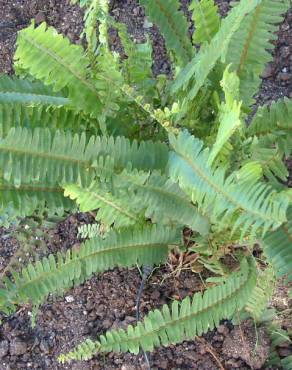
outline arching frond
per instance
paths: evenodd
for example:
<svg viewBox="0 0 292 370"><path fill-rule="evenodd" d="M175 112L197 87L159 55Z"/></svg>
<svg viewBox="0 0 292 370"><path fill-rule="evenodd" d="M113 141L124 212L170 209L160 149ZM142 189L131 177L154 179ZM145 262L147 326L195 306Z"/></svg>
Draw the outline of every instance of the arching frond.
<svg viewBox="0 0 292 370"><path fill-rule="evenodd" d="M68 105L70 102L68 98L57 93L52 91L49 87L45 86L39 82L32 82L28 80L23 79L19 79L16 77L10 77L6 75L2 75L0 78L0 104L7 103L11 104L14 103L20 103L30 105L40 105L38 104L46 105L61 106Z"/></svg>
<svg viewBox="0 0 292 370"><path fill-rule="evenodd" d="M52 255L26 267L19 273L13 272L11 279L5 278L2 282L4 286L0 291L0 311L6 312L13 311L18 304L31 303L37 305L43 302L49 293L55 293L73 286L75 282L81 283L95 273L101 272L118 266L125 267L130 267L137 263L140 265L150 265L157 264L166 260L168 252L168 245L177 243L179 238L177 230L155 226L145 226L142 228L123 229L119 232L115 231L110 232L105 239L100 237L91 239L82 244L79 249L70 249L65 253L58 253L57 258Z"/></svg>
<svg viewBox="0 0 292 370"><path fill-rule="evenodd" d="M77 346L75 350L59 357L60 362L68 362L72 360L90 359L94 355L99 352L124 352L129 351L137 355L142 348L145 351L151 351L159 345L166 345L178 343L184 340L191 339L216 327L222 318L230 318L236 310L241 309L255 284L256 274L254 263L251 258L248 261L244 260L241 264L241 268L239 272L231 274L224 284L207 289L204 294L198 293L194 294L192 298L186 297L182 302L174 301L170 306L164 305L161 310L155 309L147 314L142 323L139 323L135 326L130 325L127 330L120 329L108 331L105 335L100 336L97 341L88 340Z"/></svg>
<svg viewBox="0 0 292 370"><path fill-rule="evenodd" d="M2 137L6 136L11 128L20 126L32 129L38 127L53 129L60 129L64 130L69 129L73 132L77 133L88 130L90 132L95 133L99 132L99 129L97 121L87 115L78 114L76 111L68 109L65 107L48 107L43 105L33 106L29 106L22 104L14 103L12 104L9 103L0 105L0 136Z"/></svg>
<svg viewBox="0 0 292 370"><path fill-rule="evenodd" d="M22 30L18 33L17 46L15 57L18 65L29 71L32 76L44 82L45 85L52 85L54 91L59 91L64 88L68 88L70 100L75 109L79 109L96 116L100 113L102 106L100 98L100 92L98 86L91 76L90 70L88 68L90 63L81 46L71 45L68 39L57 33L55 29L43 23L36 28L32 25Z"/></svg>
<svg viewBox="0 0 292 370"><path fill-rule="evenodd" d="M46 183L42 184L38 183L22 184L20 186L16 187L12 184L2 180L0 184L0 207L1 213L5 212L7 209L11 209L9 213L11 218L20 217L24 218L25 217L30 216L37 210L46 208L49 212L63 214L65 210L72 210L75 208L74 203L64 197L62 188Z"/></svg>
<svg viewBox="0 0 292 370"><path fill-rule="evenodd" d="M249 13L254 10L261 0L247 0L239 3L231 10L227 17L223 19L219 30L212 39L209 45L203 45L200 51L180 72L172 85L172 93L175 94L178 90L182 88L186 89L189 82L193 77L195 81L188 91L185 98L187 100L192 100L196 95L205 82L209 74L214 67L219 58L224 58L230 41L234 33L236 32L245 16Z"/></svg>
<svg viewBox="0 0 292 370"><path fill-rule="evenodd" d="M121 171L129 165L142 170L157 169L165 170L168 154L166 145L149 141L138 143L122 137L113 138L99 137L92 136L88 142L85 134L79 135L73 135L69 132L58 131L52 132L48 129L39 129L31 130L19 127L11 129L5 138L0 139L0 165L6 180L12 179L17 184L24 182L36 181L41 182L47 179L51 183L78 183L89 186L96 176L103 178L111 176L114 170Z"/></svg>
<svg viewBox="0 0 292 370"><path fill-rule="evenodd" d="M218 12L218 7L215 5L214 0L192 0L191 4L189 8L192 12L192 19L195 25L195 30L193 34L193 39L194 43L198 43L202 44L206 42L210 43L212 39L218 31L220 26L220 18Z"/></svg>
<svg viewBox="0 0 292 370"><path fill-rule="evenodd" d="M227 63L231 63L240 78L240 95L244 105L251 106L254 102L254 97L260 85L261 81L260 77L267 63L273 59L270 53L274 46L271 42L277 38L275 34L278 28L278 24L282 22L284 13L288 10L291 5L290 0L262 0L257 6L243 21L238 30L233 36L228 48L228 52L226 58Z"/></svg>
<svg viewBox="0 0 292 370"><path fill-rule="evenodd" d="M177 136L179 137L170 136L170 143L174 151L171 154L169 164L171 178L179 183L180 187L188 193L191 197L192 201L198 204L199 209L203 209L211 213L215 218L217 223L227 226L233 216L233 230L242 229L242 236L251 228L251 234L261 230L263 234L270 229L275 229L286 221L286 212L289 201L284 198L280 200L274 199L276 193L267 185L259 182L255 184L254 182L250 183L238 184L232 175L226 178L224 168L218 167L213 171L208 164L209 158L209 153L208 149L203 150L203 143L184 131Z"/></svg>
<svg viewBox="0 0 292 370"><path fill-rule="evenodd" d="M186 18L181 11L178 10L180 5L178 0L169 0L166 2L162 0L139 0L140 4L145 7L146 15L149 16L150 20L158 26L165 39L167 48L171 50L177 59L180 65L184 65L192 58L194 51L188 35L188 24Z"/></svg>

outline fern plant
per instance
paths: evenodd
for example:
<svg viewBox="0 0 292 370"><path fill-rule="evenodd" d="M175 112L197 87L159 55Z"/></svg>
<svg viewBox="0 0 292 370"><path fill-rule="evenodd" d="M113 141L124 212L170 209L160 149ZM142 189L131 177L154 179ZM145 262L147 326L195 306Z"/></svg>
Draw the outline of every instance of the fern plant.
<svg viewBox="0 0 292 370"><path fill-rule="evenodd" d="M257 91L263 67L269 60L275 30L289 6L289 0L243 0L235 3L228 15L221 20L213 0L192 0L190 10L196 27L193 36L189 37L188 22L180 8L178 0L162 0L140 1L151 21L156 23L165 39L172 64L172 76L153 76L151 69L151 43L135 44L128 34L125 25L116 22L109 14L107 0L86 0L79 3L86 8L84 33L88 47L71 45L68 40L44 23L37 27L33 23L18 34L15 58L16 77L1 76L0 81L0 128L1 218L7 223L38 213L61 214L77 209L96 214L96 223L80 228L80 235L90 238L83 242L78 250L74 248L51 255L14 271L3 278L0 293L0 311L10 314L21 304L41 305L49 294L56 294L83 282L93 275L118 266L123 267L158 265L166 261L170 249L183 245L182 231L187 227L192 232L192 250L199 254L202 264L219 274L214 286L201 293L150 312L142 322L125 330L109 331L95 340L89 340L59 358L62 362L77 359L87 359L99 352L153 350L156 346L179 342L214 329L223 318L229 318L246 307L251 313L261 292L260 308L254 316L259 319L266 299L256 261L252 256L252 245L260 242L269 264L268 276L281 276L291 272L291 192L285 185L288 174L283 160L292 154L291 101L286 98L258 108L249 126L245 124ZM107 29L116 27L127 59L110 50ZM224 247L229 247L239 266L233 271L224 267Z"/></svg>

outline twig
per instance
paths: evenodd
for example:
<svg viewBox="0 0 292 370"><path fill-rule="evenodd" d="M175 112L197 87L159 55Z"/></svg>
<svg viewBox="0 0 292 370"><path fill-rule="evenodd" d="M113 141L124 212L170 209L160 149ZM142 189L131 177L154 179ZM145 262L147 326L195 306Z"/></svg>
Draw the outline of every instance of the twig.
<svg viewBox="0 0 292 370"><path fill-rule="evenodd" d="M211 345L209 345L205 339L199 337L195 338L204 345L207 351L208 352L209 352L217 363L220 369L221 370L225 370L225 369L222 364L216 352Z"/></svg>
<svg viewBox="0 0 292 370"><path fill-rule="evenodd" d="M147 279L152 272L153 268L150 266L143 266L143 270L141 283L137 294L136 303L136 318L137 322L140 321L140 306L142 293ZM144 358L148 368L148 370L151 370L149 359L147 353L143 350L142 349L144 357Z"/></svg>
<svg viewBox="0 0 292 370"><path fill-rule="evenodd" d="M11 22L4 22L0 23L0 29L11 28L15 28L19 26L23 26L28 24L28 22L26 21L22 22L15 23Z"/></svg>

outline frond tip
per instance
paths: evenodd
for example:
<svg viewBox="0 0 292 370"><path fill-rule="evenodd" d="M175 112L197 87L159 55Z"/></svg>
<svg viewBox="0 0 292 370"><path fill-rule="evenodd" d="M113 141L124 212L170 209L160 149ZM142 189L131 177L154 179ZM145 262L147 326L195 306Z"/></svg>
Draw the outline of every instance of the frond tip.
<svg viewBox="0 0 292 370"><path fill-rule="evenodd" d="M140 349L147 351L152 351L156 346L174 344L189 339L213 329L219 323L222 318L229 318L239 309L243 307L250 292L254 288L256 280L256 271L254 262L252 258L242 260L240 271L234 273L228 278L224 284L207 289L204 294L200 293L196 293L192 298L186 297L182 302L174 301L170 306L164 305L161 310L156 309L148 313L144 320L135 326L130 325L127 330L120 329L108 331L105 335L101 335L97 341L88 340L76 347L76 349L59 357L59 361L64 363L73 360L85 360L89 359L98 352L124 352L129 351L137 355Z"/></svg>

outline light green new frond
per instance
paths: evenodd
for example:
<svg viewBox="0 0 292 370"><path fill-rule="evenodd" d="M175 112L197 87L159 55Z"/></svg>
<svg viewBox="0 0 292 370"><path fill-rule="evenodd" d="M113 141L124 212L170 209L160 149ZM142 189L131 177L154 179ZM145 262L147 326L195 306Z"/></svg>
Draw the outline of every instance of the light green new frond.
<svg viewBox="0 0 292 370"><path fill-rule="evenodd" d="M218 32L220 25L220 18L218 14L218 7L215 5L214 0L192 0L191 4L189 8L192 12L192 19L195 25L195 30L193 34L193 39L194 43L198 43L202 44L202 43L206 42L210 43L215 34Z"/></svg>
<svg viewBox="0 0 292 370"><path fill-rule="evenodd" d="M209 45L203 45L200 51L180 72L172 85L172 93L175 94L178 90L182 88L186 89L189 82L193 77L195 81L188 91L186 97L187 102L195 97L213 68L220 58L224 60L230 40L239 27L242 21L247 14L254 10L257 5L262 1L260 0L245 0L247 1L242 1L231 10L227 17L222 20L220 29L212 39Z"/></svg>
<svg viewBox="0 0 292 370"><path fill-rule="evenodd" d="M85 35L88 44L88 48L91 52L95 52L98 43L97 36L97 23L99 20L99 27L98 25L99 33L99 39L100 43L107 43L107 26L108 6L109 0L74 0L73 3L79 2L81 7L85 7L86 8L84 16L84 28L83 32L81 36Z"/></svg>
<svg viewBox="0 0 292 370"><path fill-rule="evenodd" d="M80 283L93 275L91 274L102 272L118 266L123 267L130 267L136 265L151 265L160 263L166 260L168 252L168 245L177 243L179 239L177 230L163 227L153 226L154 225L141 228L122 229L120 232L114 231L110 232L104 240L102 237L91 239L83 243L80 248L70 249L65 253L60 253L55 257L52 255L26 267L19 273L14 272L11 279L5 278L2 282L4 286L0 291L0 311L7 312L15 310L15 305L29 303L36 305L42 303L49 293L56 293L73 286L75 282Z"/></svg>
<svg viewBox="0 0 292 370"><path fill-rule="evenodd" d="M10 77L6 75L2 75L0 78L0 105L7 103L11 104L15 103L19 103L32 106L33 105L44 105L61 106L68 105L70 102L68 98L61 95L52 91L51 89L39 82L32 82L28 80L23 79L19 79L16 77Z"/></svg>
<svg viewBox="0 0 292 370"><path fill-rule="evenodd" d="M199 208L209 212L214 216L218 225L229 226L231 218L233 223L233 231L240 228L243 237L248 230L252 235L258 231L264 234L268 229L275 229L286 221L286 211L289 203L287 198L275 199L276 192L271 189L268 185L260 182L254 183L255 182L239 184L235 180L233 174L226 178L224 168L211 169L208 164L209 158L209 149L203 149L203 143L185 131L180 133L177 137L170 135L170 141L173 151L170 155L169 166L170 175L173 181L178 181L180 186L191 198L193 202L198 204Z"/></svg>
<svg viewBox="0 0 292 370"><path fill-rule="evenodd" d="M119 329L106 332L105 335L100 336L97 341L88 340L79 345L72 351L59 357L60 362L68 362L72 360L90 359L94 355L99 352L124 352L129 351L137 355L142 348L145 351L151 351L160 345L166 346L170 344L175 344L188 339L192 339L197 335L199 336L219 325L220 320L224 318L230 318L237 310L242 308L255 284L256 276L256 272L253 260L249 257L248 261L244 259L241 264L241 268L239 272L231 274L224 284L207 289L204 293L195 293L192 298L187 297L180 302L174 301L170 306L164 305L161 310L156 309L148 313L142 322L134 326L130 325L127 330Z"/></svg>
<svg viewBox="0 0 292 370"><path fill-rule="evenodd" d="M266 256L268 260L273 267L278 278L287 275L287 281L292 281L292 208L289 208L287 216L288 222L284 224L279 228L273 232L267 234L263 241L263 249Z"/></svg>
<svg viewBox="0 0 292 370"><path fill-rule="evenodd" d="M95 224L87 224L81 225L78 229L78 237L82 239L92 239L92 238L101 236L103 234L101 224L97 223L93 223Z"/></svg>
<svg viewBox="0 0 292 370"><path fill-rule="evenodd" d="M275 276L273 268L270 266L261 271L258 271L257 283L249 298L245 307L245 310L250 313L253 318L257 321L260 321L263 313L267 306L268 301L272 296L275 286Z"/></svg>
<svg viewBox="0 0 292 370"><path fill-rule="evenodd" d="M136 200L139 206L146 209L145 214L146 218L151 218L153 222L164 222L167 224L180 224L184 226L187 226L203 235L207 234L209 230L209 220L203 215L197 209L190 201L183 191L178 186L178 185L157 173L153 173L143 185L136 186L137 191Z"/></svg>
<svg viewBox="0 0 292 370"><path fill-rule="evenodd" d="M260 76L264 70L265 66L272 58L270 53L274 46L270 41L277 39L275 33L283 19L283 14L288 10L291 5L290 0L262 0L258 5L256 9L245 18L237 32L233 36L229 46L226 58L226 63L232 63L234 69L237 73L241 81L240 88L240 95L244 105L251 106L254 102L253 98L259 88L261 81Z"/></svg>
<svg viewBox="0 0 292 370"><path fill-rule="evenodd" d="M100 92L97 85L90 75L89 67L90 61L84 53L81 46L71 45L68 40L58 33L54 28L48 26L44 23L36 28L32 25L18 33L17 44L15 59L18 65L27 70L34 77L44 82L45 85L52 85L54 91L59 91L66 87L69 93L69 98L75 109L82 110L95 116L99 114L101 109Z"/></svg>
<svg viewBox="0 0 292 370"><path fill-rule="evenodd" d="M168 0L167 2L164 0L139 0L140 4L145 7L146 13L150 20L158 26L163 36L164 36L167 48L172 51L180 65L183 66L191 59L194 53L194 49L192 46L188 33L188 25L187 20L183 13L178 10L180 5L178 0Z"/></svg>
<svg viewBox="0 0 292 370"><path fill-rule="evenodd" d="M240 127L242 123L240 118L241 110L241 102L238 101L239 91L239 79L234 72L229 72L230 66L227 66L224 72L222 82L221 80L221 85L225 95L225 101L221 104L219 112L219 122L220 122L217 135L216 140L211 150L209 160L209 164L211 165L218 154L222 149L236 130Z"/></svg>
<svg viewBox="0 0 292 370"><path fill-rule="evenodd" d="M112 193L107 185L104 183L93 182L89 188L82 188L73 184L64 186L65 191L63 195L70 197L70 199L75 200L79 206L81 211L85 212L97 210L96 216L96 220L101 222L109 227L114 224L114 228L126 227L135 224L141 223L144 219L133 205L133 196L125 192L120 194L118 190Z"/></svg>
<svg viewBox="0 0 292 370"><path fill-rule="evenodd" d="M51 183L77 183L88 187L96 176L102 178L111 177L114 171L120 172L128 166L142 170L148 170L159 169L164 171L167 163L168 153L166 145L149 141L138 143L122 137L91 137L88 141L85 134L79 135L61 131L52 132L48 129L39 129L31 130L19 127L11 129L6 137L0 139L0 164L4 177L8 181L13 180L16 185L33 181L41 182L47 180Z"/></svg>
<svg viewBox="0 0 292 370"><path fill-rule="evenodd" d="M256 183L262 178L263 174L263 169L261 165L261 164L256 161L250 161L246 163L239 169L239 170L235 172L235 178L238 183L249 183L253 182Z"/></svg>

